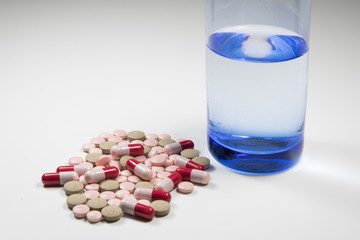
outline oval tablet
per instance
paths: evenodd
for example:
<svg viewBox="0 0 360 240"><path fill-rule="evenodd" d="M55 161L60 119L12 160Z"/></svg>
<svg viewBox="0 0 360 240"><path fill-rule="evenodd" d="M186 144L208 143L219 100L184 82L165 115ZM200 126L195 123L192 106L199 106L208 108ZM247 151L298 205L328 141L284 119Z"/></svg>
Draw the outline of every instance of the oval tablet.
<svg viewBox="0 0 360 240"><path fill-rule="evenodd" d="M102 215L100 211L92 210L94 211L89 211L86 216L87 220L91 223L96 223L101 221L102 217Z"/></svg>

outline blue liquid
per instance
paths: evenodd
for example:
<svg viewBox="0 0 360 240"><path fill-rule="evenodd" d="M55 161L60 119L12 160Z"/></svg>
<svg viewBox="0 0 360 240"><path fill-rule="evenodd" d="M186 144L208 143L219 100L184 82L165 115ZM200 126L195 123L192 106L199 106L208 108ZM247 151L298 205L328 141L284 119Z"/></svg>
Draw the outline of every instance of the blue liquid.
<svg viewBox="0 0 360 240"><path fill-rule="evenodd" d="M307 53L308 47L305 40L301 37L290 35L281 35L257 36L250 38L250 35L236 32L218 32L211 35L208 40L208 48L212 51L208 53L208 78L207 82L208 94L208 143L211 154L222 164L234 171L251 175L262 175L280 172L285 170L296 164L301 155L303 147L303 131L305 115L296 114L296 107L305 112L306 90L306 72L304 78L297 82L291 83L292 79L306 71L307 60L301 60L303 55ZM249 105L254 104L253 108L246 108L241 104L237 104L241 96L250 92L249 98L241 99ZM258 89L267 86L269 89L269 96L258 95ZM284 67L290 68L294 75L288 76L283 74ZM249 72L245 70L250 68L249 63L258 64L256 70ZM283 118L282 114L286 114L289 109L295 109L289 118ZM269 134L268 129L272 130L272 125L262 124L272 120L274 128L274 134ZM230 104L234 107L231 111L222 110L226 104ZM240 82L239 78L246 78L251 86L245 89L247 82ZM221 92L223 96L212 98L217 92ZM286 126L289 130L280 131L282 125ZM214 73L213 69L219 66L219 71ZM276 101L271 96L280 96ZM267 106L268 103L269 108L259 108L259 106ZM222 58L231 59L231 62L227 62ZM235 120L242 119L244 115L245 122ZM225 95L229 92L233 93L231 96ZM274 119L282 119L283 121L274 121ZM230 90L229 86L238 90ZM274 87L268 84L274 82ZM288 122L294 122L287 127ZM232 62L239 62L238 66ZM304 102L304 106L298 103ZM263 135L260 130L264 129ZM227 122L227 118L232 119Z"/></svg>

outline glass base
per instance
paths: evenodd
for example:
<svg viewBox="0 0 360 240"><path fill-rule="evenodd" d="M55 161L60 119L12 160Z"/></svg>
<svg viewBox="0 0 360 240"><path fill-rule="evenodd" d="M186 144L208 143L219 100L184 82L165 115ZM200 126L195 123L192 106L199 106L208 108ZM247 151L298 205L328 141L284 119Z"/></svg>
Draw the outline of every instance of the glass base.
<svg viewBox="0 0 360 240"><path fill-rule="evenodd" d="M208 144L209 150L212 155L217 161L231 170L242 174L251 175L266 175L278 173L285 171L294 166L300 159L302 153L303 145L303 141L300 142L292 148L282 152L278 152L273 154L252 154L244 153L232 150L227 148L213 140L211 137L208 137Z"/></svg>

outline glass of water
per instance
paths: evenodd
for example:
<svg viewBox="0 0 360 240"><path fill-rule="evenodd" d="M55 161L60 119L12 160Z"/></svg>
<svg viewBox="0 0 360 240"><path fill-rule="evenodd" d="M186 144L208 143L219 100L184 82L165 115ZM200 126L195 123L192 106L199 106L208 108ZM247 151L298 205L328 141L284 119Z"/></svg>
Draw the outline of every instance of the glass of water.
<svg viewBox="0 0 360 240"><path fill-rule="evenodd" d="M304 123L306 106L308 51L311 0L206 0L206 30L207 38L206 71L208 115L208 143L210 152L219 162L232 170L245 174L260 175L275 173L286 170L298 162L301 156L304 138Z"/></svg>

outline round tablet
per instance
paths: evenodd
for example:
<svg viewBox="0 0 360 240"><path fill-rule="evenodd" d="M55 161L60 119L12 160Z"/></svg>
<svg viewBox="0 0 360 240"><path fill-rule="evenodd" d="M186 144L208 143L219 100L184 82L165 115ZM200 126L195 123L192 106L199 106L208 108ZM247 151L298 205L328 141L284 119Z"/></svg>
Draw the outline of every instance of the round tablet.
<svg viewBox="0 0 360 240"><path fill-rule="evenodd" d="M95 165L98 166L104 166L108 165L108 164L110 161L110 159L108 155L102 155L96 160Z"/></svg>
<svg viewBox="0 0 360 240"><path fill-rule="evenodd" d="M154 147L158 145L158 141L155 139L147 139L144 141L144 145L151 147Z"/></svg>
<svg viewBox="0 0 360 240"><path fill-rule="evenodd" d="M121 170L127 169L127 168L126 164L128 160L133 158L133 157L129 155L126 155L121 157L119 162L119 166Z"/></svg>
<svg viewBox="0 0 360 240"><path fill-rule="evenodd" d="M168 134L159 134L158 137L160 140L165 139L171 139L171 136Z"/></svg>
<svg viewBox="0 0 360 240"><path fill-rule="evenodd" d="M103 138L107 141L109 138L113 136L111 133L107 132L103 132L99 134L99 137Z"/></svg>
<svg viewBox="0 0 360 240"><path fill-rule="evenodd" d="M87 199L85 195L83 194L75 194L68 196L66 201L69 208L71 209L75 206L81 204L85 204L87 201Z"/></svg>
<svg viewBox="0 0 360 240"><path fill-rule="evenodd" d="M150 183L154 185L154 186L162 180L163 179L157 178L152 178L150 181Z"/></svg>
<svg viewBox="0 0 360 240"><path fill-rule="evenodd" d="M101 214L102 214L104 220L109 222L113 222L117 221L121 218L122 214L122 209L120 207L116 206L106 206L101 210Z"/></svg>
<svg viewBox="0 0 360 240"><path fill-rule="evenodd" d="M183 150L180 152L181 156L191 159L199 156L199 152L195 149L187 149Z"/></svg>
<svg viewBox="0 0 360 240"><path fill-rule="evenodd" d="M165 171L170 172L170 173L175 172L178 167L179 166L173 165L169 165L171 166L167 166L165 169Z"/></svg>
<svg viewBox="0 0 360 240"><path fill-rule="evenodd" d="M135 184L141 181L142 180L138 177L134 175L133 176L129 176L128 179L128 181L134 183Z"/></svg>
<svg viewBox="0 0 360 240"><path fill-rule="evenodd" d="M124 176L128 177L133 175L132 172L131 172L128 170L124 170L120 172L121 177L122 176Z"/></svg>
<svg viewBox="0 0 360 240"><path fill-rule="evenodd" d="M182 193L188 194L192 192L193 192L194 188L194 187L193 183L187 181L183 181L179 183L178 186L177 190Z"/></svg>
<svg viewBox="0 0 360 240"><path fill-rule="evenodd" d="M102 217L102 215L100 211L92 210L94 211L89 211L86 216L87 220L91 223L96 223L101 221Z"/></svg>
<svg viewBox="0 0 360 240"><path fill-rule="evenodd" d="M144 142L140 140L134 140L130 142L132 143L130 144L142 144L143 146Z"/></svg>
<svg viewBox="0 0 360 240"><path fill-rule="evenodd" d="M210 166L210 160L208 158L201 156L197 157L194 157L192 160L192 161L197 163L203 166L204 166L205 169L208 169Z"/></svg>
<svg viewBox="0 0 360 240"><path fill-rule="evenodd" d="M164 167L158 166L154 166L150 169L152 169L152 171L158 173L159 172L163 172L164 171Z"/></svg>
<svg viewBox="0 0 360 240"><path fill-rule="evenodd" d="M99 144L103 143L104 141L105 143L105 139L101 137L97 137L92 139L91 140L90 142L96 145L95 146L95 147L99 147Z"/></svg>
<svg viewBox="0 0 360 240"><path fill-rule="evenodd" d="M173 173L167 172L161 172L157 173L156 177L162 179L166 178L172 174Z"/></svg>
<svg viewBox="0 0 360 240"><path fill-rule="evenodd" d="M161 139L160 141L159 139L158 145L162 147L163 147L168 144L174 143L177 141L170 139Z"/></svg>
<svg viewBox="0 0 360 240"><path fill-rule="evenodd" d="M127 177L125 176L120 176L122 175L118 176L115 180L119 183L127 181Z"/></svg>
<svg viewBox="0 0 360 240"><path fill-rule="evenodd" d="M104 199L99 198L96 198L88 200L86 204L87 204L88 207L92 210L97 210L99 211L106 206L107 206L107 201Z"/></svg>
<svg viewBox="0 0 360 240"><path fill-rule="evenodd" d="M86 161L93 164L95 166L96 161L102 156L101 154L97 153L88 153L90 154L86 155Z"/></svg>
<svg viewBox="0 0 360 240"><path fill-rule="evenodd" d="M99 184L95 183L91 183L93 184L87 184L85 187L86 190L92 190L99 191Z"/></svg>
<svg viewBox="0 0 360 240"><path fill-rule="evenodd" d="M167 158L164 164L165 167L170 166L174 164L174 161L168 158Z"/></svg>
<svg viewBox="0 0 360 240"><path fill-rule="evenodd" d="M154 133L149 133L147 134L146 135L146 139L153 139L158 140L158 135Z"/></svg>
<svg viewBox="0 0 360 240"><path fill-rule="evenodd" d="M127 137L130 142L134 140L139 140L144 141L146 139L145 136L144 132L140 131L132 131L128 133L127 136Z"/></svg>
<svg viewBox="0 0 360 240"><path fill-rule="evenodd" d="M79 156L77 156L69 158L68 162L70 166L77 165L85 161L84 160L83 158Z"/></svg>
<svg viewBox="0 0 360 240"><path fill-rule="evenodd" d="M149 200L145 199L141 199L136 202L139 203L140 203L147 206L151 206L149 205L151 204Z"/></svg>
<svg viewBox="0 0 360 240"><path fill-rule="evenodd" d="M90 199L98 198L100 194L98 191L93 190L90 190L86 191L83 193L85 197L89 200Z"/></svg>
<svg viewBox="0 0 360 240"><path fill-rule="evenodd" d="M143 155L139 156L136 156L135 159L141 163L144 163L147 158Z"/></svg>
<svg viewBox="0 0 360 240"><path fill-rule="evenodd" d="M113 135L116 136L118 136L124 139L127 137L127 132L125 130L117 129L113 131Z"/></svg>
<svg viewBox="0 0 360 240"><path fill-rule="evenodd" d="M106 191L110 191L115 192L118 190L119 190L119 183L115 180L110 179L102 181L99 185L100 185L100 192Z"/></svg>
<svg viewBox="0 0 360 240"><path fill-rule="evenodd" d="M168 215L170 210L170 203L166 201L162 200L156 200L152 202L151 202L150 206L155 210L155 215L159 217Z"/></svg>
<svg viewBox="0 0 360 240"><path fill-rule="evenodd" d="M81 204L74 206L72 210L75 217L78 218L85 218L87 214L90 210L88 206L84 204Z"/></svg>
<svg viewBox="0 0 360 240"><path fill-rule="evenodd" d="M104 199L108 201L108 200L116 198L115 197L115 193L111 191L105 191L101 193L99 197L102 199Z"/></svg>
<svg viewBox="0 0 360 240"><path fill-rule="evenodd" d="M121 203L121 200L117 198L113 198L115 199L109 199L108 201L108 205L111 206L116 206L120 207Z"/></svg>
<svg viewBox="0 0 360 240"><path fill-rule="evenodd" d="M118 190L115 194L116 198L120 199L121 200L125 197L130 195L129 191L125 190Z"/></svg>
<svg viewBox="0 0 360 240"><path fill-rule="evenodd" d="M90 149L95 148L95 144L91 143L86 143L82 145L82 148L85 153L89 152Z"/></svg>
<svg viewBox="0 0 360 240"><path fill-rule="evenodd" d="M104 155L105 154L110 154L110 151L111 147L116 146L117 144L117 143L109 141L106 141L102 143L99 146L100 150L101 149Z"/></svg>
<svg viewBox="0 0 360 240"><path fill-rule="evenodd" d="M70 181L66 183L65 182L64 188L66 195L79 194L83 193L84 187L84 186L81 182L77 181Z"/></svg>
<svg viewBox="0 0 360 240"><path fill-rule="evenodd" d="M165 154L159 154L161 155L156 155L150 158L150 159L152 166L160 166L164 165L165 161L166 163L167 155Z"/></svg>
<svg viewBox="0 0 360 240"><path fill-rule="evenodd" d="M86 176L83 175L79 176L79 182L80 182L85 185L87 184L86 179L85 181L85 177Z"/></svg>
<svg viewBox="0 0 360 240"><path fill-rule="evenodd" d="M92 148L94 149L90 149L89 152L90 153L97 153L102 154L102 150L99 148Z"/></svg>
<svg viewBox="0 0 360 240"><path fill-rule="evenodd" d="M116 136L112 136L108 138L108 141L113 142L117 143L116 144L120 143L123 139L123 138Z"/></svg>
<svg viewBox="0 0 360 240"><path fill-rule="evenodd" d="M121 183L120 184L120 189L129 191L131 193L134 191L135 185L134 183L128 182L123 182Z"/></svg>
<svg viewBox="0 0 360 240"><path fill-rule="evenodd" d="M144 188L153 189L155 188L154 184L150 183L152 182L141 181L141 182L136 183L135 188Z"/></svg>

